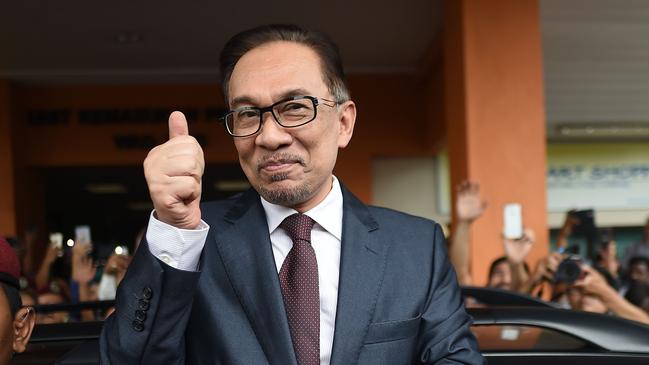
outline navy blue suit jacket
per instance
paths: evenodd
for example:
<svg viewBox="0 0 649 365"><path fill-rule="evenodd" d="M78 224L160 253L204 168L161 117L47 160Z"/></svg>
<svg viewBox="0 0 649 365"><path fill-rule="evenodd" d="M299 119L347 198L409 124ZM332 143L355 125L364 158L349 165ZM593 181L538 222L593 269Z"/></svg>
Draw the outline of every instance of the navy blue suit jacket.
<svg viewBox="0 0 649 365"><path fill-rule="evenodd" d="M291 339L264 211L257 192L250 190L229 200L207 203L202 206L202 218L211 226L201 259L199 273L173 269L152 256L145 241L141 244L117 293L116 312L106 321L100 340L102 364L262 364L297 365ZM343 226L337 313L331 365L367 364L482 364L484 360L469 329L470 318L465 311L454 271L448 261L445 242L440 227L431 221L386 209L366 206L343 187Z"/></svg>

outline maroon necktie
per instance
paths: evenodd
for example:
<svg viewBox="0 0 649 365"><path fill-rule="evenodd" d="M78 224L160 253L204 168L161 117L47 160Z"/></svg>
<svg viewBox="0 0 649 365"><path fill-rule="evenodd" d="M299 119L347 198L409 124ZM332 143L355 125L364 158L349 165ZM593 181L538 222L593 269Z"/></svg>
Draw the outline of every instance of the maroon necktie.
<svg viewBox="0 0 649 365"><path fill-rule="evenodd" d="M306 215L300 214L293 214L285 219L280 226L284 229L294 243L284 262L279 273L280 282L287 314L288 321L298 365L320 365L320 346L319 335L320 317L318 271L316 256L311 244L311 230L315 221Z"/></svg>

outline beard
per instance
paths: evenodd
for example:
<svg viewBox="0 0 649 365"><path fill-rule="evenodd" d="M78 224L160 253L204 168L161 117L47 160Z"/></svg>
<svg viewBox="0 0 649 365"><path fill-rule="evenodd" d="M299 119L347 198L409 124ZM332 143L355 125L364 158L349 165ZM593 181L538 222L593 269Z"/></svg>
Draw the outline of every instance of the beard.
<svg viewBox="0 0 649 365"><path fill-rule="evenodd" d="M306 201L312 197L314 193L313 186L307 182L302 182L297 186L286 188L281 187L272 189L268 187L276 183L289 179L289 174L285 172L281 172L270 175L271 184L267 184L260 183L254 186L256 191L266 200L271 203L289 207L293 207ZM285 153L276 153L271 155L267 155L261 158L257 163L257 173L266 162L272 161L289 162L297 163L306 168L306 161L300 156L295 154Z"/></svg>
<svg viewBox="0 0 649 365"><path fill-rule="evenodd" d="M290 207L295 206L304 202L313 196L313 190L309 183L304 183L291 188L285 188L269 189L260 185L256 187L257 192L267 201L274 204ZM289 175L285 173L271 174L271 182L279 182L287 179Z"/></svg>

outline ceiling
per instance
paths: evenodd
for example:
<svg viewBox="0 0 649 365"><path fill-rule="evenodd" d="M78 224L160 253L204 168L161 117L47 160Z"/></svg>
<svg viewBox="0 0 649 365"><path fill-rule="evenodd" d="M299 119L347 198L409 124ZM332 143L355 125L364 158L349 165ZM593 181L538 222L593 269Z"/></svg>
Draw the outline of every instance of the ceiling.
<svg viewBox="0 0 649 365"><path fill-rule="evenodd" d="M216 82L218 75L216 67L219 51L229 35L258 24L277 22L291 22L327 32L339 43L348 73L382 72L389 73L414 72L441 28L441 0L412 0L396 3L386 0L330 1L326 2L264 1L218 1L164 2L151 0L98 2L71 0L50 2L19 1L7 2L0 13L0 77L24 83L179 83ZM649 0L540 0L544 60L546 110L549 137L556 133L554 127L564 125L649 125Z"/></svg>
<svg viewBox="0 0 649 365"><path fill-rule="evenodd" d="M409 0L394 7L394 2L386 0L330 1L213 1L199 0L189 2L145 0L132 1L120 0L105 2L72 0L43 2L17 1L5 3L0 14L0 76L23 82L46 83L73 83L212 82L217 79L218 54L227 39L238 31L264 23L294 23L329 33L339 43L347 72L413 72L440 27L441 0Z"/></svg>
<svg viewBox="0 0 649 365"><path fill-rule="evenodd" d="M649 126L649 0L541 0L541 13L544 57L546 112L549 126L560 124L587 124L596 127L602 125L640 125Z"/></svg>

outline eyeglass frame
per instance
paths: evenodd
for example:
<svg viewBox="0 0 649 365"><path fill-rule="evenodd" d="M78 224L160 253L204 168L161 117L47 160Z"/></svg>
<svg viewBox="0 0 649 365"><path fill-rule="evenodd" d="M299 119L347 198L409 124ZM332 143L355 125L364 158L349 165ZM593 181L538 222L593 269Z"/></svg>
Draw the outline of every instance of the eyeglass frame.
<svg viewBox="0 0 649 365"><path fill-rule="evenodd" d="M220 122L224 124L226 131L230 136L239 138L244 137L248 137L258 133L261 129L263 122L263 116L266 112L270 112L275 122L283 128L296 128L307 124L316 119L318 114L317 110L319 105L324 105L333 108L338 105L340 105L340 103L333 100L306 95L299 95L286 98L278 101L269 106L260 108L251 106L245 106L227 111L223 116L219 118ZM273 111L275 106L294 100L301 100L304 99L309 99L313 104L314 109L313 117L309 120L297 125L287 126L283 125ZM235 135L229 130L226 118L233 113L242 111L244 110L255 110L259 112L259 119L258 128L252 133L244 135ZM325 102L333 103L332 105L326 104ZM325 101L321 103L320 100Z"/></svg>

